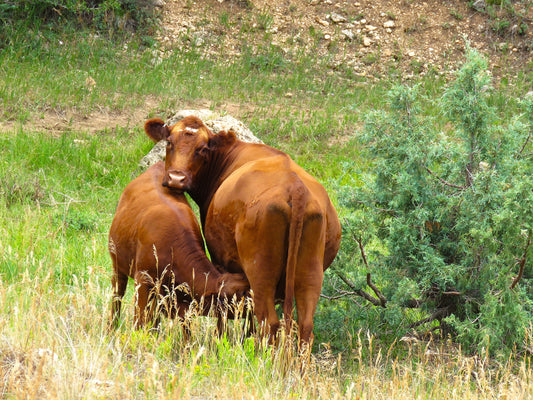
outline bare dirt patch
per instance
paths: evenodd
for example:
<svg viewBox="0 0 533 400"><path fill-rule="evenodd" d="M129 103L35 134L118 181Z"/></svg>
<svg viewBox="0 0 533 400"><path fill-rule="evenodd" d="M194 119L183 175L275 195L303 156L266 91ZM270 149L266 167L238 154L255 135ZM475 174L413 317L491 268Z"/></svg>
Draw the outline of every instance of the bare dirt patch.
<svg viewBox="0 0 533 400"><path fill-rule="evenodd" d="M479 0L475 9L465 0L348 0L200 0L196 1L162 0L163 27L159 39L167 47L186 45L199 48L207 54L226 55L229 60L243 53L243 43L252 44L266 40L288 52L295 48L308 51L318 51L319 55L332 58L332 68L347 67L362 76L378 78L392 68L399 70L404 76L423 74L432 69L442 72L453 70L463 57L467 43L488 56L494 73L524 68L533 59L533 7L530 1L513 1L511 10Z"/></svg>

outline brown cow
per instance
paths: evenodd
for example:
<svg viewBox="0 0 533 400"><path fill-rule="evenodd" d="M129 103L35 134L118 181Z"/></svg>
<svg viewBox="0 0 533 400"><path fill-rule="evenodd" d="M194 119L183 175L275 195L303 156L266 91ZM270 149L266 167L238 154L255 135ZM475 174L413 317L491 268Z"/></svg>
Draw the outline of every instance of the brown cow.
<svg viewBox="0 0 533 400"><path fill-rule="evenodd" d="M114 273L112 279L114 294L112 309L112 323L115 327L120 314L121 300L125 292L129 277L134 278L137 290L136 295L135 325L138 329L148 322L154 322L156 308L161 305L157 299L156 292L167 300L161 311L169 311L171 316L177 315L182 318L193 299L199 300L204 295L204 304L209 304L218 295L231 297L235 294L240 296L250 288L244 275L240 273L234 274L220 271L207 259L199 225L193 212L184 195L169 190L161 185L165 172L164 162L159 162L128 184L121 197L109 232L109 249L113 263ZM188 283L190 294L178 288L181 283Z"/></svg>
<svg viewBox="0 0 533 400"><path fill-rule="evenodd" d="M275 309L275 298L285 298L283 309L287 328L291 325L294 299L296 303L300 343L310 343L312 339L313 318L320 295L324 270L333 262L340 244L341 230L337 214L324 188L284 153L266 145L247 143L237 140L233 132L221 132L215 136L197 117L187 117L170 127L157 118L145 122L145 132L155 140L167 139L164 185L180 193L186 190L199 206L207 245L213 260L234 272L245 272L254 295L255 313L264 333L274 336L279 328L279 321Z"/></svg>

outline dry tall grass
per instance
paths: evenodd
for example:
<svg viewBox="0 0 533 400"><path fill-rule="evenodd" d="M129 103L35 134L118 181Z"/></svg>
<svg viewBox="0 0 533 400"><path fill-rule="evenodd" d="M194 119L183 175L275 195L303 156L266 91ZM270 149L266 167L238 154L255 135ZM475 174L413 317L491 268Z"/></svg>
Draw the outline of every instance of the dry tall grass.
<svg viewBox="0 0 533 400"><path fill-rule="evenodd" d="M401 342L389 348L379 348L364 334L354 340L352 354L342 356L332 354L324 345L307 363L282 347L276 349L254 343L253 338L239 344L239 323L230 322L229 338L219 340L215 332L215 322L208 318L200 317L191 319L192 342L185 343L176 322L164 320L159 334L132 330L132 311L131 292L125 307L123 324L114 334L106 332L111 286L104 278L109 272L102 267L94 267L87 280L75 279L71 285L57 284L52 273L39 280L27 274L17 284L0 283L0 398L78 399L145 399L271 399L294 398L357 399L520 399L533 398L533 373L527 360L510 361L501 366L476 357L463 356L454 346L438 346L417 342ZM392 354L405 354L402 359Z"/></svg>

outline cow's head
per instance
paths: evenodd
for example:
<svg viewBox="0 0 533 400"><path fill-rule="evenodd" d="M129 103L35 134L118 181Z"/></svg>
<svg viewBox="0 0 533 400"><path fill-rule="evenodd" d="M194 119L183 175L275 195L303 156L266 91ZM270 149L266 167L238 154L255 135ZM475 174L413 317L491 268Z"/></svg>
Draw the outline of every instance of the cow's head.
<svg viewBox="0 0 533 400"><path fill-rule="evenodd" d="M214 135L203 123L198 117L190 116L183 119L174 125L168 127L161 119L154 119L148 120L145 124L145 133L155 141L167 140L165 167L166 172L162 185L181 192L191 190L196 180L197 175L206 162L209 151L209 146L210 140Z"/></svg>

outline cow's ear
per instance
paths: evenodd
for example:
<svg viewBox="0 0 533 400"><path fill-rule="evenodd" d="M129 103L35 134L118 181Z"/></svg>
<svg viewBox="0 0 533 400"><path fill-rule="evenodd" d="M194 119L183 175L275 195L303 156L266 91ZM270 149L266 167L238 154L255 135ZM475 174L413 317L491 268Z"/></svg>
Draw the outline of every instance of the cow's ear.
<svg viewBox="0 0 533 400"><path fill-rule="evenodd" d="M146 121L144 127L145 131L148 136L156 143L162 140L167 139L170 134L170 128L165 124L163 120L156 118Z"/></svg>
<svg viewBox="0 0 533 400"><path fill-rule="evenodd" d="M236 136L233 130L228 131L221 131L217 134L211 135L208 144L209 148L216 148L221 147L230 146L236 142L237 140Z"/></svg>

